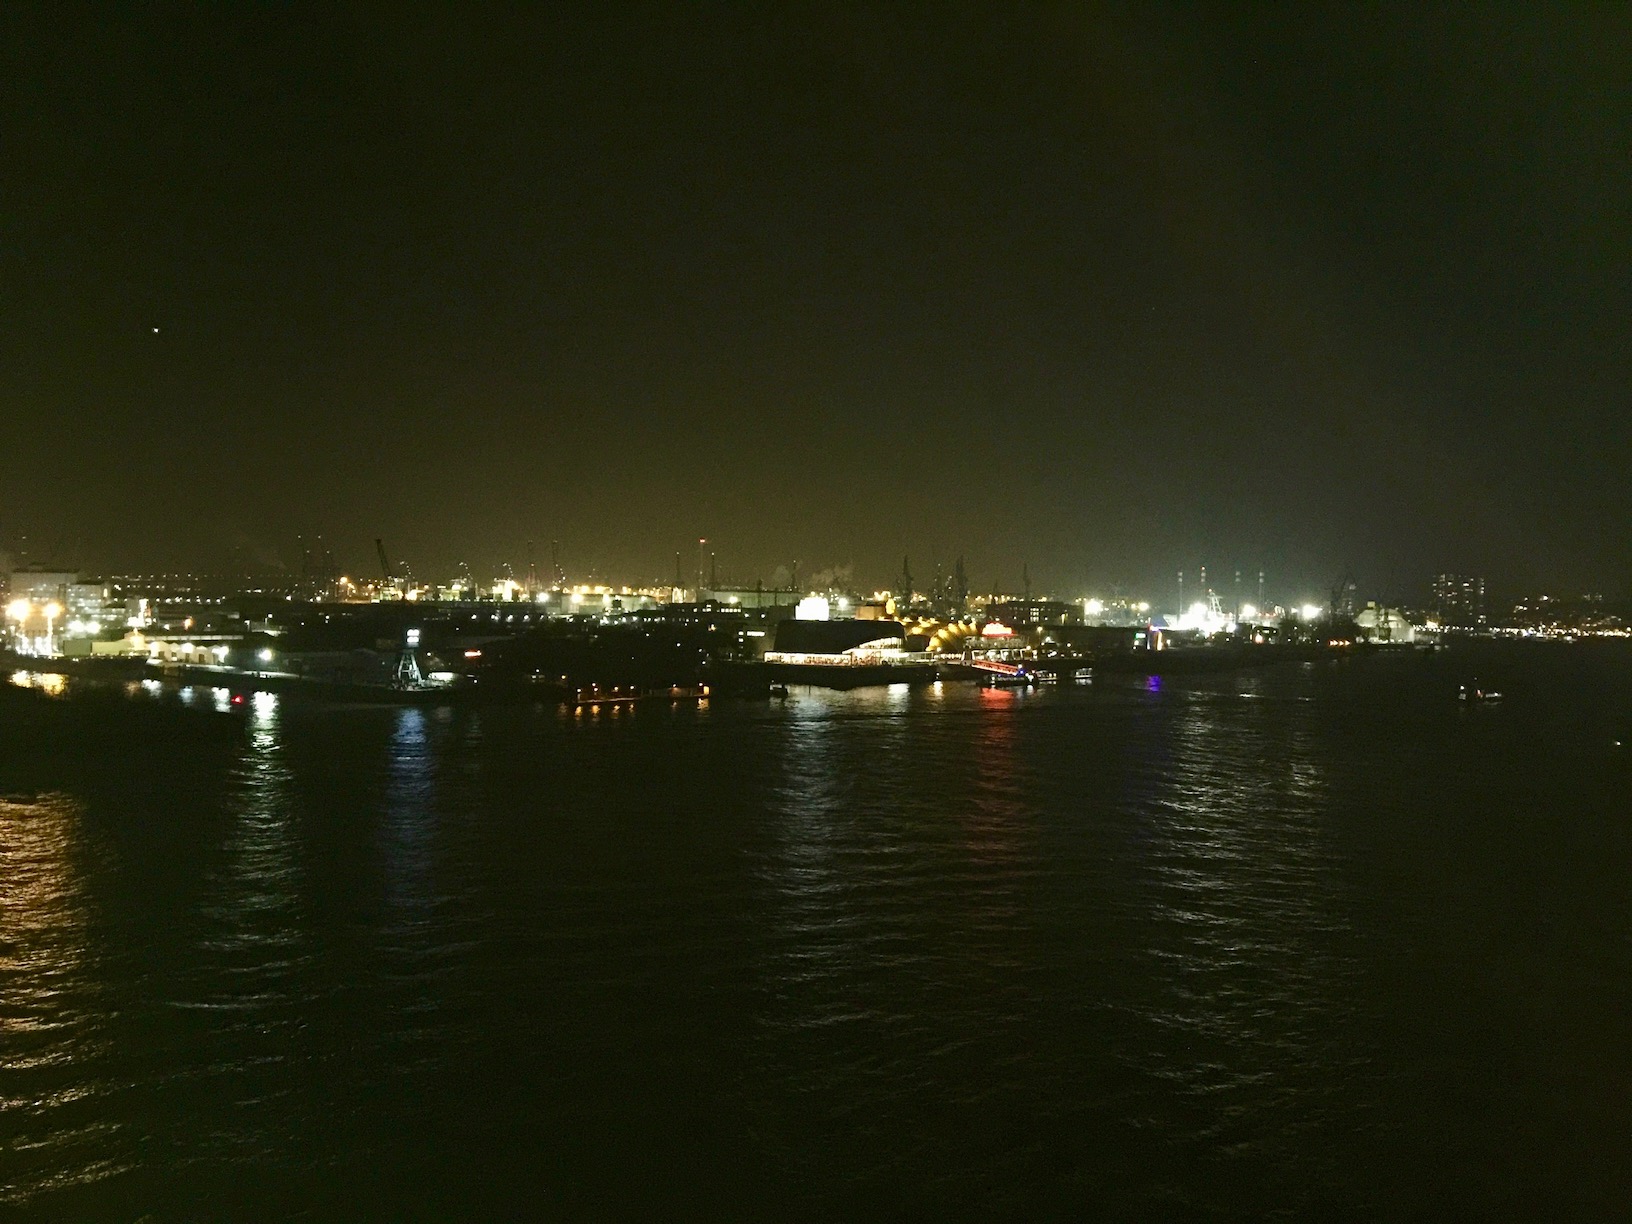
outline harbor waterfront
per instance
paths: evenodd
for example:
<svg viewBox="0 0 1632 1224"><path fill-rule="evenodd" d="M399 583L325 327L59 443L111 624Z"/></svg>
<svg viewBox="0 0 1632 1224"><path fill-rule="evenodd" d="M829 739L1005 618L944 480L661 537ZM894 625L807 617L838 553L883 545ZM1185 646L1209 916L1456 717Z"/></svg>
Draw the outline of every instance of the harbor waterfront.
<svg viewBox="0 0 1632 1224"><path fill-rule="evenodd" d="M4 423L0 461L0 1224L607 1221L1566 1222L1632 1218L1632 412L1627 71L1632 5L981 4L7 5L3 7Z"/></svg>
<svg viewBox="0 0 1632 1224"><path fill-rule="evenodd" d="M1434 652L1338 657L1207 674L1095 675L1093 683L1026 689L947 683L654 704L391 707L251 691L238 709L207 687L164 683L88 705L43 666L0 705L0 1220L659 1218L702 1211L725 1218L989 1217L1150 1219L1614 1218L1632 1193L1623 1140L1632 1127L1632 826L1627 816L1632 653L1623 643L1471 643ZM1477 678L1502 701L1461 703L1457 688Z"/></svg>

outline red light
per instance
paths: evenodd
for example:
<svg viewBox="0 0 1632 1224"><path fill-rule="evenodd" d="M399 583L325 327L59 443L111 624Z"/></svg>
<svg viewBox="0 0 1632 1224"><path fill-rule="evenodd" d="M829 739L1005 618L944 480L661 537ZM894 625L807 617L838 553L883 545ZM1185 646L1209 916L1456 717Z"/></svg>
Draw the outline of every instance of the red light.
<svg viewBox="0 0 1632 1224"><path fill-rule="evenodd" d="M231 703L235 705L240 705L244 704L245 700L244 696L241 694L234 694L231 698Z"/></svg>

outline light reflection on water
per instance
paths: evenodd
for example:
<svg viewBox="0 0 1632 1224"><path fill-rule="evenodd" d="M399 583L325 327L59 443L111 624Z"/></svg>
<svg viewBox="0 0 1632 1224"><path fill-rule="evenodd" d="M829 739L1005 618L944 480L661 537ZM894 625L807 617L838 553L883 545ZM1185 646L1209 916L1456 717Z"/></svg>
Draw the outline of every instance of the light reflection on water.
<svg viewBox="0 0 1632 1224"><path fill-rule="evenodd" d="M209 874L203 913L209 921L201 947L211 952L247 953L260 965L280 963L264 958L296 953L302 940L298 899L300 866L290 793L291 776L280 731L276 696L253 706L247 748L236 769L234 810L217 868ZM225 689L212 692L210 700L226 695Z"/></svg>
<svg viewBox="0 0 1632 1224"><path fill-rule="evenodd" d="M1024 798L1027 780L1018 757L1016 705L1023 699L1023 689L980 689L979 696L983 716L972 738L972 761L974 768L973 802L959 807L965 847L973 860L984 862L1011 861L1018 852L1017 834L1031 816Z"/></svg>
<svg viewBox="0 0 1632 1224"><path fill-rule="evenodd" d="M10 1182L24 1194L91 1183L123 1171L118 1122L108 1116L107 1101L119 1088L109 1064L109 1039L101 1020L106 1003L96 969L94 901L86 889L87 859L93 856L80 805L65 794L47 794L25 802L0 797L0 1029L0 1116L6 1123L7 1138L0 1155L0 1203Z"/></svg>
<svg viewBox="0 0 1632 1224"><path fill-rule="evenodd" d="M222 1160L251 1158L276 1140L280 1113L271 1103L298 1090L311 1065L302 1044L307 1017L321 989L315 975L316 961L302 899L304 873L292 784L277 699L268 693L251 705L247 747L234 770L225 827L201 886L193 965L167 1003L181 1013L179 1022L196 1049L184 1083L164 1086L180 1099L212 1103L243 1090L240 1108L224 1116L217 1114L203 1141ZM215 704L226 692L196 693L195 698ZM190 1143L186 1135L172 1136L178 1146Z"/></svg>
<svg viewBox="0 0 1632 1224"><path fill-rule="evenodd" d="M419 708L405 708L395 713L396 724L388 749L388 780L379 825L380 850L385 874L385 901L395 916L390 930L399 936L425 923L433 910L435 791L436 787L435 754L429 731L430 714Z"/></svg>
<svg viewBox="0 0 1632 1224"><path fill-rule="evenodd" d="M858 852L858 844L877 851L887 837L888 812L861 802L858 790L871 761L857 757L842 720L807 701L795 707L782 739L771 827L778 851L763 869L777 896L775 953L782 966L777 977L791 984L841 975L858 953L850 934L857 918L849 904L856 880L843 859ZM883 720L868 719L871 730L884 736ZM886 709L900 699L888 691L881 701ZM889 751L885 737L875 746L879 752Z"/></svg>
<svg viewBox="0 0 1632 1224"><path fill-rule="evenodd" d="M1287 702L1250 726L1241 717L1246 693L1190 694L1170 712L1148 747L1159 753L1159 766L1150 770L1139 811L1150 834L1141 844L1147 931L1136 979L1143 984L1138 1011L1164 1036L1148 1042L1140 1066L1177 1089L1149 1119L1179 1142L1206 1148L1253 1142L1261 1155L1331 1121L1310 1106L1320 1089L1309 1073L1358 1075L1369 1051L1346 1045L1355 1030L1341 1000L1352 993L1359 966L1341 950L1351 923L1343 912L1340 866L1327 838L1330 798L1305 711Z"/></svg>
<svg viewBox="0 0 1632 1224"><path fill-rule="evenodd" d="M119 1218L137 1200L162 1219L330 1214L338 1186L353 1218L517 1218L542 1204L568 1216L659 1214L681 1186L723 1194L738 1170L774 1170L757 1201L837 1215L1219 1215L1421 1206L1421 1194L1377 1200L1376 1170L1426 1185L1438 1136L1453 1128L1470 1167L1500 1167L1533 1145L1521 1125L1495 1138L1466 1120L1481 1112L1547 1116L1558 1084L1537 1073L1534 1093L1458 1076L1407 985L1446 971L1477 987L1481 962L1449 937L1512 879L1512 851L1534 808L1485 787L1477 819L1422 791L1455 755L1464 789L1513 751L1497 710L1474 723L1401 681L1359 700L1341 675L1301 671L1147 685L1141 676L1039 693L948 684L582 717L519 710L313 709L264 693L248 698L244 742L212 788L181 786L189 759L0 803L0 1088L17 1141L0 1153L0 1199L50 1209L63 1218ZM1524 841L1526 870L1551 860L1580 913L1547 894L1558 941L1516 944L1505 965L1614 1071L1618 1021L1601 988L1627 965L1626 840L1586 822L1566 842ZM1578 766L1544 775L1563 810L1600 820L1605 802ZM1533 1183L1562 1200L1605 1174L1559 1148ZM1610 1131L1627 1113L1604 1093L1595 1116ZM1482 1181L1463 1176L1454 1193L1489 1207ZM1437 1000L1439 1025L1458 1017L1454 996ZM1525 1016L1500 1017L1521 1049Z"/></svg>
<svg viewBox="0 0 1632 1224"><path fill-rule="evenodd" d="M27 689L32 688L53 696L63 695L67 685L67 677L59 672L19 670L10 674L7 680L14 686Z"/></svg>

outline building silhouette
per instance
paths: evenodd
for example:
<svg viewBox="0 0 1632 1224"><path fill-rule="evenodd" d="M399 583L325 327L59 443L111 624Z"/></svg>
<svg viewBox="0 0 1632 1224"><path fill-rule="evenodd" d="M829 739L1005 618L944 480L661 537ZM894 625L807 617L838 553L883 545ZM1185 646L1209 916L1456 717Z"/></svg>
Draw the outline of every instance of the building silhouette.
<svg viewBox="0 0 1632 1224"><path fill-rule="evenodd" d="M1442 573L1434 579L1432 604L1436 621L1442 626L1465 628L1486 625L1484 577Z"/></svg>

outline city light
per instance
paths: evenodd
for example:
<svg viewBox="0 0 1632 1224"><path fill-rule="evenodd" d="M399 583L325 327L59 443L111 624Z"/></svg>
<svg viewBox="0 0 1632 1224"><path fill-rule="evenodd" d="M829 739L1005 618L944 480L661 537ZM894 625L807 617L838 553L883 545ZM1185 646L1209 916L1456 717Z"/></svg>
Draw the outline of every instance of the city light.
<svg viewBox="0 0 1632 1224"><path fill-rule="evenodd" d="M885 591L869 596L822 576L820 592L783 585L761 597L717 590L718 612L690 608L693 591L668 587L632 587L604 582L569 583L556 571L551 591L507 577L454 579L415 587L397 579L395 598L418 594L422 614L436 621L455 603L488 602L487 608L461 607L458 620L493 622L493 634L547 631L553 618L591 612L601 623L650 633L657 618L682 617L732 641L745 662L762 657L762 648L748 649L749 639L773 639L779 619L892 619L929 654L987 649L1057 658L1114 642L1113 631L1125 631L1132 649L1167 650L1252 644L1300 646L1310 631L1329 624L1332 612L1318 596L1283 607L1258 601L1234 603L1211 587L1186 587L1180 608L1120 596L1033 597L1000 592L954 596L941 584L907 610ZM280 611L254 620L217 608L232 596L205 594L165 574L142 596L128 579L89 581L69 573L18 585L16 572L12 592L0 600L0 624L6 648L23 657L88 656L150 657L154 663L210 665L263 673L307 671L306 642L277 637L302 632L301 615ZM1409 645L1434 632L1562 638L1632 634L1619 616L1598 611L1599 596L1581 596L1582 611L1561 611L1561 596L1528 595L1509 623L1484 623L1476 609L1452 608L1458 618L1367 603L1353 612L1357 633L1317 635L1329 649L1366 644ZM327 578L310 618L324 624L348 615L332 605L345 580ZM397 650L415 651L414 632L396 626ZM257 587L247 593L306 602L301 594ZM1284 622L1306 628L1277 638L1268 627ZM1455 594L1471 588L1478 600L1482 579L1459 580ZM357 587L377 599L377 583ZM1071 625L1093 627L1073 638Z"/></svg>
<svg viewBox="0 0 1632 1224"><path fill-rule="evenodd" d="M796 607L795 615L796 619L804 621L819 620L824 621L830 619L831 611L828 599L824 596L810 596L800 600Z"/></svg>
<svg viewBox="0 0 1632 1224"><path fill-rule="evenodd" d="M1234 630L1235 621L1217 606L1217 600L1215 596L1206 601L1197 600L1171 621L1170 628L1183 631L1197 631L1205 637Z"/></svg>

